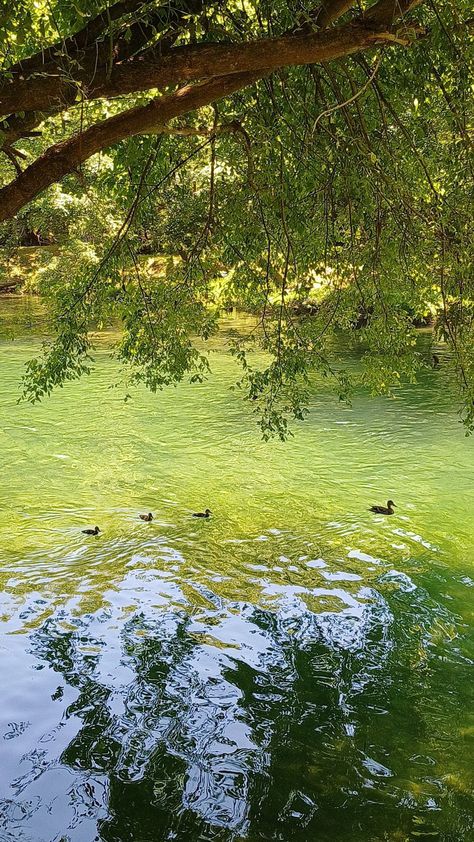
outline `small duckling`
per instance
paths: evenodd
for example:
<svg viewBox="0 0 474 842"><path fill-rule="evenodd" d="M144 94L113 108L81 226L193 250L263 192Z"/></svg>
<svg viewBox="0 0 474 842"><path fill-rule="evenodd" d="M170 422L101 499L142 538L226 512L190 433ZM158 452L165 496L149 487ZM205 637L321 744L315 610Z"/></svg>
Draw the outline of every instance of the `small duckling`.
<svg viewBox="0 0 474 842"><path fill-rule="evenodd" d="M90 528L82 530L82 534L97 536L100 532L101 531L98 526L96 526L92 529Z"/></svg>
<svg viewBox="0 0 474 842"><path fill-rule="evenodd" d="M212 513L210 509L206 508L204 512L193 513L192 517L203 518L209 518Z"/></svg>
<svg viewBox="0 0 474 842"><path fill-rule="evenodd" d="M394 514L394 509L395 505L392 500L388 500L387 506L381 506L375 505L370 507L369 511L380 514L390 515Z"/></svg>
<svg viewBox="0 0 474 842"><path fill-rule="evenodd" d="M141 520L147 522L151 522L153 519L153 515L150 511L148 514L140 514L139 516Z"/></svg>

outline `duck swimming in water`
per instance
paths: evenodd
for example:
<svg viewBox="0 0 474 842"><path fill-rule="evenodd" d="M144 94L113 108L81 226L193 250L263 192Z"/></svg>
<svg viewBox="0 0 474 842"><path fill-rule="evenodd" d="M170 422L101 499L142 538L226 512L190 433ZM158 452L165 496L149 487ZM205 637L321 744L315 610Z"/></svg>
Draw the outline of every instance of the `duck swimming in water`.
<svg viewBox="0 0 474 842"><path fill-rule="evenodd" d="M141 520L147 522L151 522L153 519L153 515L151 512L147 514L140 514L139 516Z"/></svg>
<svg viewBox="0 0 474 842"><path fill-rule="evenodd" d="M100 532L100 530L98 526L96 526L92 529L90 528L82 530L82 533L88 535L92 535L97 536Z"/></svg>
<svg viewBox="0 0 474 842"><path fill-rule="evenodd" d="M369 511L380 514L390 515L394 514L394 509L395 505L392 500L388 500L387 506L381 506L375 505L370 507Z"/></svg>
<svg viewBox="0 0 474 842"><path fill-rule="evenodd" d="M210 509L206 508L204 512L193 513L192 517L205 518L209 518L212 513Z"/></svg>

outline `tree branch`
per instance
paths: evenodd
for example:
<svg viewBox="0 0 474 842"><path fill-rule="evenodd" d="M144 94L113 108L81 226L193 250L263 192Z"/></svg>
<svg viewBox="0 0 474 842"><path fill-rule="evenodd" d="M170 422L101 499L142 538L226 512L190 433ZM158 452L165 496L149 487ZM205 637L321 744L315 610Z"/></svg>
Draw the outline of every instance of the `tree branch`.
<svg viewBox="0 0 474 842"><path fill-rule="evenodd" d="M47 187L79 168L82 163L97 152L133 135L159 131L173 118L196 110L249 85L278 68L318 62L322 63L383 44L409 42L386 25L358 20L335 29L305 35L290 35L239 44L208 44L175 48L166 56L128 63L115 68L111 79L94 88L93 96L116 95L161 86L208 79L204 82L178 89L175 93L154 99L146 105L130 109L93 126L63 142L51 147L13 181L0 190L0 222L12 218L19 210ZM23 80L14 86L17 96L23 91L23 104L38 96L37 86L51 85L51 79ZM376 16L387 12L387 0L379 0L372 9ZM409 9L419 0L400 0L399 11L402 3ZM4 88L3 103L9 98Z"/></svg>
<svg viewBox="0 0 474 842"><path fill-rule="evenodd" d="M151 0L123 0L92 20L79 32L65 40L9 68L11 81L0 86L0 113L14 112L27 112L26 116L20 118L13 113L7 119L6 131L9 136L3 139L3 145L8 145L23 136L21 129L23 119L26 130L42 121L48 112L56 112L74 103L79 88L89 85L95 78L107 81L110 77L114 64L126 61L145 48L158 32L165 33L153 47L154 55L161 56L168 52L187 25L189 16L199 14L205 5L205 0L178 0L174 3L160 6L147 16L146 23L139 20L131 23L125 31L124 25L111 42L106 36L113 22L141 8L146 11ZM15 91L17 87L21 91L31 87L50 91L53 98L46 96L41 106L39 98L27 107L21 99L15 101ZM2 93L7 93L6 102L2 98ZM38 83L40 79L44 80L43 86Z"/></svg>
<svg viewBox="0 0 474 842"><path fill-rule="evenodd" d="M111 23L137 10L150 0L121 0L92 19L80 30L73 35L17 63L9 68L9 72L16 76L21 76L25 77L30 74L40 72L48 65L59 67L58 57L62 55L75 56L92 45L107 30Z"/></svg>
<svg viewBox="0 0 474 842"><path fill-rule="evenodd" d="M422 3L424 0L379 0L375 4L367 9L364 14L364 19L378 24L391 26L396 20L401 19L414 8Z"/></svg>
<svg viewBox="0 0 474 842"><path fill-rule="evenodd" d="M95 41L89 42L93 37L105 36L107 27L115 20L141 7L148 8L144 4L150 0L125 0L111 7L109 18L104 12L88 23L85 28L62 43L56 45L10 68L10 73L22 80L31 73L42 73L54 78L58 75L67 83L69 75L66 67L69 62L71 69L69 85L65 85L59 105L49 107L46 111L17 109L23 116L14 113L3 119L0 137L0 147L5 149L23 137L31 136L31 131L48 117L57 114L74 103L78 92L78 86L72 82L79 63L84 72L89 72L95 77L102 61L106 74L110 76L110 52L112 47L113 62L129 59L149 42L161 28L166 28L166 32L153 47L156 54L163 55L169 51L187 24L187 16L200 13L205 5L205 0L180 0L180 6L160 6L147 20L146 26L139 21L129 27L126 39L123 35L112 45L104 40L100 44ZM83 52L87 48L89 55Z"/></svg>
<svg viewBox="0 0 474 842"><path fill-rule="evenodd" d="M238 90L249 82L249 74L235 74L225 77L218 77L207 82L182 88L173 94L154 99L145 106L136 107L92 126L84 132L51 147L12 182L0 190L0 222L13 217L19 209L30 201L47 187L60 180L66 175L77 170L80 165L95 153L128 137L146 133L157 133L159 129L172 119L209 104Z"/></svg>
<svg viewBox="0 0 474 842"><path fill-rule="evenodd" d="M82 85L84 96L89 99L105 97L110 98L158 87L177 85L230 73L265 72L288 66L327 61L375 45L395 41L395 36L386 25L355 21L338 28L305 35L297 34L236 44L214 44L188 45L174 48L164 57L151 50L140 60L134 60L113 66L111 75L103 68L92 78L90 71L78 70L73 81L56 76L42 76L6 84L0 94L0 112L33 111L56 107Z"/></svg>
<svg viewBox="0 0 474 842"><path fill-rule="evenodd" d="M11 115L1 122L0 143L0 149L5 149L11 147L13 143L22 138L35 136L39 136L42 133L34 131L46 118L62 111L63 107L45 113L37 111L28 112L22 117L15 115Z"/></svg>
<svg viewBox="0 0 474 842"><path fill-rule="evenodd" d="M354 0L326 0L321 6L313 21L317 27L322 28L326 27L338 19L354 5Z"/></svg>

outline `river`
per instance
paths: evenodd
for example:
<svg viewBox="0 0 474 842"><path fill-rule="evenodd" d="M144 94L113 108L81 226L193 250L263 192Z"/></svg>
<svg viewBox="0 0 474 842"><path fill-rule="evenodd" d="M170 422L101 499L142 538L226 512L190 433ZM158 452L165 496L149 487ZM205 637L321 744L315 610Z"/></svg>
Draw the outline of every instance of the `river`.
<svg viewBox="0 0 474 842"><path fill-rule="evenodd" d="M117 365L107 354L108 337L99 337L94 373L35 406L17 402L24 362L39 351L43 331L34 300L7 297L0 301L0 426L2 465L0 531L0 842L159 842L163 840L385 842L473 839L473 732L474 440L466 437L457 415L454 389L443 350L439 369L426 371L417 385L399 385L392 398L372 398L360 391L349 408L337 402L324 384L315 384L309 420L294 426L295 436L285 443L262 441L250 409L230 387L239 374L226 342L232 331L245 330L246 319L229 316L212 345L212 374L204 384L183 384L154 395L138 388L128 402ZM391 497L397 505L394 517L373 516L367 508ZM192 512L210 507L210 520L192 519ZM84 536L80 530L98 524L99 537ZM153 511L153 523L141 523L137 514ZM357 354L347 355L347 365L358 366Z"/></svg>

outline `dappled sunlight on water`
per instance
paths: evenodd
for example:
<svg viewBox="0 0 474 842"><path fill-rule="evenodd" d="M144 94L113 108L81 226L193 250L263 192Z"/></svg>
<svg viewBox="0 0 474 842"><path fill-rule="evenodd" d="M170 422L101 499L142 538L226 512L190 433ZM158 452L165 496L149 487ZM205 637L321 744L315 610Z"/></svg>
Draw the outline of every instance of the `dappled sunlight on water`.
<svg viewBox="0 0 474 842"><path fill-rule="evenodd" d="M121 390L106 388L119 374L101 350L95 374L38 407L15 405L22 364L36 348L21 332L15 341L0 342L2 438L5 477L0 518L0 839L4 842L148 842L160 840L377 840L468 840L472 834L472 617L474 532L472 528L473 448L457 422L446 371L427 372L423 385L399 388L393 400L357 398L352 409L339 407L322 387L315 391L313 415L287 444L261 442L247 407L228 388L237 374L222 337L214 341L213 376L203 386L183 386L154 397L140 391L126 404ZM370 514L366 508L390 497L398 504L392 519ZM209 506L215 514L209 521L192 519L192 512ZM102 535L84 536L80 529L99 524ZM152 510L156 520L142 524L137 513ZM240 328L231 319L223 328Z"/></svg>

